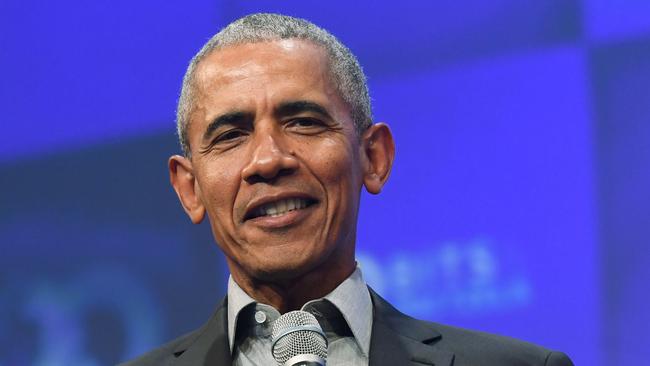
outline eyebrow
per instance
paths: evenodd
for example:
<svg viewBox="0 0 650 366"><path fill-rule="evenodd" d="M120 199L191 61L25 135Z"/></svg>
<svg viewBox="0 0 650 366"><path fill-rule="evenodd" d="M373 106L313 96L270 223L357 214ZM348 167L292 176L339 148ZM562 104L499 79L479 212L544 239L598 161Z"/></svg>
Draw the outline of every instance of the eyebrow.
<svg viewBox="0 0 650 366"><path fill-rule="evenodd" d="M332 119L326 108L315 102L304 100L297 100L295 101L290 101L281 103L275 110L274 113L278 117L294 115L306 112L310 112L318 114L325 118Z"/></svg>
<svg viewBox="0 0 650 366"><path fill-rule="evenodd" d="M274 113L277 117L290 116L306 112L310 112L318 114L325 118L332 119L326 108L315 102L304 100L282 102L274 111ZM202 138L204 142L209 139L216 130L226 125L240 125L254 120L253 113L235 110L218 116L207 126Z"/></svg>
<svg viewBox="0 0 650 366"><path fill-rule="evenodd" d="M203 141L208 140L214 132L221 127L225 125L239 125L252 120L252 114L247 112L239 111L233 111L221 115L215 118L207 127L203 135Z"/></svg>

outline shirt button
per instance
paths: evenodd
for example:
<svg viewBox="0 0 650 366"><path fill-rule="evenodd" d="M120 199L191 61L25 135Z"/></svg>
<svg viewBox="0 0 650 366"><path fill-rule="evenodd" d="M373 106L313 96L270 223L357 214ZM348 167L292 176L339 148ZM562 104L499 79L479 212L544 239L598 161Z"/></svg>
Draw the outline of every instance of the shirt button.
<svg viewBox="0 0 650 366"><path fill-rule="evenodd" d="M257 311L255 314L255 319L257 322L257 323L261 324L265 322L267 318L266 315L263 311Z"/></svg>

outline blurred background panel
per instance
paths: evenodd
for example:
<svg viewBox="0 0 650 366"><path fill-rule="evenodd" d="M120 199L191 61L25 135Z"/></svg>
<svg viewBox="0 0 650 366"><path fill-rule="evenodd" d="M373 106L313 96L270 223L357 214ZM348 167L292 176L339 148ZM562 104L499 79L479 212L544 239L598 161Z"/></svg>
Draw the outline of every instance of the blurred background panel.
<svg viewBox="0 0 650 366"><path fill-rule="evenodd" d="M644 363L650 356L650 337L647 332L650 322L650 313L646 305L650 297L647 284L650 275L650 163L650 37L639 37L618 42L607 42L593 48L591 53L593 92L596 113L594 123L597 127L597 144L599 196L598 208L601 249L601 285L606 297L603 303L603 328L610 330L603 333L603 342L613 349L608 355L608 364Z"/></svg>
<svg viewBox="0 0 650 366"><path fill-rule="evenodd" d="M0 6L1 31L0 38L2 67L5 71L0 92L6 122L13 127L0 138L0 161L64 150L73 150L98 144L170 130L182 72L192 56L222 23L218 3L210 0L194 0L186 2L136 2L125 0L110 1L106 0L92 1L69 0L61 2L6 0Z"/></svg>
<svg viewBox="0 0 650 366"><path fill-rule="evenodd" d="M598 42L614 41L644 37L650 30L650 18L648 14L650 11L650 3L643 1L628 1L620 2L609 0L589 0L583 2L582 6L584 15L585 33L586 37L591 43Z"/></svg>
<svg viewBox="0 0 650 366"><path fill-rule="evenodd" d="M68 1L55 3L11 0L0 2L0 65L5 72L0 87L3 131L0 144L0 365L110 365L134 356L201 325L224 295L227 270L207 225L194 226L187 220L168 182L166 158L179 151L174 134L174 110L182 76L190 58L212 34L233 19L252 12L279 12L309 19L333 32L357 54L369 77L375 120L389 122L397 139L397 158L391 179L380 196L363 195L358 234L359 259L367 281L402 310L417 317L521 338L567 352L578 365L641 364L648 359L650 312L646 307L650 262L650 170L650 19L646 3L598 0L526 2L512 0L439 2L245 1L194 0L189 2Z"/></svg>

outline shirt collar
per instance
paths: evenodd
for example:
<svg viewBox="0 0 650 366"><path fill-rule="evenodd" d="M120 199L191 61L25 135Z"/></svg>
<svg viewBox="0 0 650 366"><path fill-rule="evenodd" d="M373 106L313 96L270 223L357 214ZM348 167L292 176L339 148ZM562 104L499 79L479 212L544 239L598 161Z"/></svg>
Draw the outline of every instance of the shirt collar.
<svg viewBox="0 0 650 366"><path fill-rule="evenodd" d="M364 355L368 356L369 352L372 324L372 314L373 310L371 298L367 287L362 277L361 271L358 266L353 273L337 287L323 298L329 301L339 310L353 334L355 339ZM243 291L230 275L228 283L228 336L231 353L233 351L237 319L243 309L256 301ZM303 305L302 309L312 307L323 299L314 299Z"/></svg>
<svg viewBox="0 0 650 366"><path fill-rule="evenodd" d="M241 288L230 275L228 282L227 296L228 308L228 336L230 349L232 354L234 344L237 319L243 309L248 305L257 302L241 289Z"/></svg>
<svg viewBox="0 0 650 366"><path fill-rule="evenodd" d="M364 355L368 356L369 352L372 323L372 315L373 311L372 302L368 288L363 280L361 271L358 266L355 271L335 289L323 298L328 300L340 311L353 334L355 339ZM320 299L310 301L303 306L303 309L308 306L321 300Z"/></svg>

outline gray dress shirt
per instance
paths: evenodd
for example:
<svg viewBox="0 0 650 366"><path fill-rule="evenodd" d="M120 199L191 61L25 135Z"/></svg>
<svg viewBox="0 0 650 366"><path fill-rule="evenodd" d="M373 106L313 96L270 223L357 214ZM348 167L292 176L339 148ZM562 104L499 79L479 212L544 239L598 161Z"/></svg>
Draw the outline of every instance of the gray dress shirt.
<svg viewBox="0 0 650 366"><path fill-rule="evenodd" d="M323 298L310 301L304 305L301 310L308 311L316 316L328 339L327 365L358 366L367 366L372 326L372 303L368 289L362 278L361 272L358 267L349 277L330 293ZM247 366L251 365L270 366L277 364L271 355L271 334L272 324L281 314L270 305L258 303L242 290L231 277L228 283L228 336L234 366Z"/></svg>

